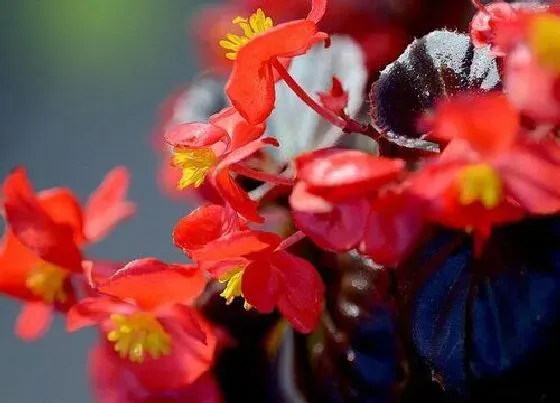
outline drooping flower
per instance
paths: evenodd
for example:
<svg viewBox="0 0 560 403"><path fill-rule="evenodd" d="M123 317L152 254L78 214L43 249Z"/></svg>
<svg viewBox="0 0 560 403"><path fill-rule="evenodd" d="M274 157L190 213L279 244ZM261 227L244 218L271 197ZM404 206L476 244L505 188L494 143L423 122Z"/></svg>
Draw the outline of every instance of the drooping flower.
<svg viewBox="0 0 560 403"><path fill-rule="evenodd" d="M125 168L115 168L91 196L83 211L75 195L67 188L54 188L34 194L24 168L17 168L8 176L3 186L3 206L7 225L0 252L0 291L10 296L23 300L25 304L16 324L16 333L25 340L37 339L48 329L53 309L65 312L77 301L72 282L73 278L82 274L82 249L89 243L99 241L117 224L132 215L135 209L135 205L125 199L129 178Z"/></svg>
<svg viewBox="0 0 560 403"><path fill-rule="evenodd" d="M272 20L260 8L248 18L237 17L232 22L240 26L243 31L243 35L228 34L220 45L227 50L226 57L234 61L233 69L226 87L226 92L233 105L248 122L255 124L262 122L268 117L274 108L275 96L275 78L273 69L274 63L279 63L278 59L288 59L305 53L314 44L328 38L326 34L319 32L317 24L323 16L326 8L326 0L312 0L312 9L306 19L293 21L274 26Z"/></svg>
<svg viewBox="0 0 560 403"><path fill-rule="evenodd" d="M98 325L104 339L103 344L111 345L114 358L120 360L120 368L131 373L143 389L153 392L177 389L191 384L208 371L213 362L217 343L216 333L191 305L204 289L206 282L204 274L197 266L169 265L152 258L146 258L132 261L114 273L108 280L96 285L99 295L86 298L69 310L67 317L67 327L70 332L87 326ZM126 382L120 386L126 390Z"/></svg>
<svg viewBox="0 0 560 403"><path fill-rule="evenodd" d="M355 247L364 234L370 210L370 200L374 198L384 186L395 182L403 172L405 163L401 160L377 157L358 150L324 149L299 156L296 161L297 181L290 199L296 225L319 246L327 250L346 251Z"/></svg>
<svg viewBox="0 0 560 403"><path fill-rule="evenodd" d="M166 135L166 140L174 147L173 156L173 164L182 169L182 174L179 184L179 188L184 188L188 186L200 186L207 175L211 173L211 181L223 199L244 217L249 220L257 222L263 222L257 211L258 203L250 199L246 192L239 186L233 177L231 171L242 161L248 158L267 145L279 146L274 138L261 138L265 128L263 123L255 125L249 123L232 107L223 110L209 119L209 123L188 123L171 128Z"/></svg>
<svg viewBox="0 0 560 403"><path fill-rule="evenodd" d="M532 139L521 132L519 117L504 94L490 94L483 96L464 95L440 104L436 109L434 120L434 135L452 140L440 156L424 166L411 180L413 192L428 201L428 214L437 221L449 227L473 231L480 241L488 237L493 226L502 223L516 221L528 214L552 214L560 210L560 168L558 156L558 145L555 141ZM474 246L480 247L480 242Z"/></svg>

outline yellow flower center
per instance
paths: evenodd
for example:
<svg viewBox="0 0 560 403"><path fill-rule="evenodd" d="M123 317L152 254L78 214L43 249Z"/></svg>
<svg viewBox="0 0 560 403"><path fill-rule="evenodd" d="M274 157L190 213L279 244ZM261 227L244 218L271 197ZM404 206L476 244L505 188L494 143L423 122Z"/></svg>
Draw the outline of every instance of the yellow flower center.
<svg viewBox="0 0 560 403"><path fill-rule="evenodd" d="M226 303L229 305L236 297L244 297L241 289L242 279L244 268L242 267L236 267L226 274L222 276L219 280L220 283L226 283L226 286L220 295L221 296L226 299ZM244 306L247 310L252 307L245 301Z"/></svg>
<svg viewBox="0 0 560 403"><path fill-rule="evenodd" d="M208 172L216 163L218 159L214 152L209 148L204 147L200 148L176 148L173 153L172 163L174 166L182 168L182 174L178 184L178 189L181 190L192 185L196 187L200 186L203 182L205 177Z"/></svg>
<svg viewBox="0 0 560 403"><path fill-rule="evenodd" d="M114 349L123 359L128 357L131 362L142 363L148 353L154 359L171 354L171 337L153 315L146 313L135 313L131 315L114 314L110 316L115 328L107 334L107 339L114 344Z"/></svg>
<svg viewBox="0 0 560 403"><path fill-rule="evenodd" d="M64 282L69 275L69 271L46 262L42 262L32 270L26 279L25 284L32 294L43 299L46 303L51 304L56 302L61 303L65 303L68 297L64 288Z"/></svg>
<svg viewBox="0 0 560 403"><path fill-rule="evenodd" d="M503 195L502 183L498 173L494 168L487 164L476 164L465 168L458 174L459 194L459 200L461 204L468 205L478 201L487 209L491 209L495 207L501 202Z"/></svg>
<svg viewBox="0 0 560 403"><path fill-rule="evenodd" d="M226 57L230 60L236 60L238 51L256 35L264 32L273 27L274 23L271 17L266 16L264 12L260 8L248 18L237 17L231 22L240 26L244 33L244 35L227 34L226 39L219 41L220 46L229 52L226 53Z"/></svg>
<svg viewBox="0 0 560 403"><path fill-rule="evenodd" d="M541 16L535 17L530 27L529 36L529 42L537 58L543 66L550 69L554 72L560 74L560 17L552 14L545 14Z"/></svg>

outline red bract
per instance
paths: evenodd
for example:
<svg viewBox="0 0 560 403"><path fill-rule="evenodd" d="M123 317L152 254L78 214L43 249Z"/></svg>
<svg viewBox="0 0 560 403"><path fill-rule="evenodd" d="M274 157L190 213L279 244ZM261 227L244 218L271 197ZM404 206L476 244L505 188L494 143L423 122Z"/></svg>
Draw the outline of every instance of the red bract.
<svg viewBox="0 0 560 403"><path fill-rule="evenodd" d="M383 187L396 181L404 172L404 164L403 160L376 157L360 151L331 149L325 149L303 155L296 160L297 182L290 198L295 224L319 246L327 250L344 251L354 248L364 234L371 201Z"/></svg>
<svg viewBox="0 0 560 403"><path fill-rule="evenodd" d="M339 116L344 116L344 109L347 107L349 98L348 92L344 91L342 84L338 78L333 77L332 86L329 92L323 93L318 94L322 104L326 108L330 110L334 113Z"/></svg>
<svg viewBox="0 0 560 403"><path fill-rule="evenodd" d="M519 220L526 214L551 214L560 210L560 167L558 163L558 144L553 141L533 140L521 136L518 113L510 107L504 94L490 94L474 97L467 95L440 104L436 111L435 130L439 135L454 138L440 157L423 167L411 181L413 192L429 201L429 213L433 219L453 228L467 229L474 232L479 242L489 236L492 226L501 223Z"/></svg>
<svg viewBox="0 0 560 403"><path fill-rule="evenodd" d="M3 186L3 204L7 225L0 253L0 291L17 298L24 300L26 304L16 324L16 334L27 340L36 339L47 330L53 308L64 312L77 301L71 281L73 276L82 275L82 249L91 241L99 241L117 223L129 217L134 211L134 205L126 200L126 191L128 184L128 175L124 168L117 168L111 172L90 199L83 212L78 201L70 190L63 188L55 188L34 194L24 169L18 167L8 177Z"/></svg>
<svg viewBox="0 0 560 403"><path fill-rule="evenodd" d="M122 369L132 372L143 388L152 392L183 387L193 382L208 370L213 362L217 341L215 333L190 304L203 292L207 280L197 266L169 265L155 259L146 258L131 262L118 271L105 282L96 286L100 296L86 298L69 310L67 317L67 327L69 331L74 331L85 326L98 325L105 336L106 340L114 345L115 358L120 356Z"/></svg>
<svg viewBox="0 0 560 403"><path fill-rule="evenodd" d="M230 171L235 165L248 158L267 145L279 146L274 138L260 138L264 131L265 127L262 123L255 125L250 124L233 108L226 108L219 113L211 117L208 124L200 123L191 123L180 125L170 129L166 135L166 141L174 147L173 161L175 166L182 168L183 172L179 184L180 189L191 185L198 186L202 184L207 174L211 171L211 180L221 197L246 219L257 222L263 222L257 211L257 203L251 200L245 191L237 184Z"/></svg>
<svg viewBox="0 0 560 403"><path fill-rule="evenodd" d="M208 243L205 247L192 252L192 258L199 262L205 262L212 276L227 284L222 296L230 302L237 296L244 296L247 305L255 307L260 313L270 313L276 306L295 329L305 333L311 332L318 324L323 307L324 285L318 273L309 262L286 251L289 243L282 243L280 237L274 233L248 230L236 232Z"/></svg>
<svg viewBox="0 0 560 403"><path fill-rule="evenodd" d="M228 50L227 57L235 61L229 80L226 86L226 92L234 107L251 123L258 123L264 121L273 110L275 101L275 78L272 65L280 59L290 58L303 54L319 41L327 39L327 35L318 31L317 24L325 14L326 0L312 0L312 9L306 19L287 22L274 27L272 19L260 9L248 19L239 17L234 20L243 30L245 34L241 36L230 34L219 45Z"/></svg>

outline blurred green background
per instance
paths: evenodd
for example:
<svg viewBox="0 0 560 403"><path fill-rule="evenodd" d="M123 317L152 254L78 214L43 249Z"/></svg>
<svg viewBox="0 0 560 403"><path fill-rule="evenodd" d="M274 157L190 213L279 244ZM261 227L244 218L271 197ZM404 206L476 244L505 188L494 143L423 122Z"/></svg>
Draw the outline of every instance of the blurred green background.
<svg viewBox="0 0 560 403"><path fill-rule="evenodd" d="M158 107L167 95L194 75L197 64L188 23L192 15L205 1L199 0L0 0L0 177L4 177L17 164L25 164L37 189L68 184L84 201L111 167L121 164L129 166L133 176L131 198L139 203L139 217L119 227L107 240L89 250L89 256L126 260L143 256L153 256L164 259L180 259L171 243L170 234L174 221L188 210L188 206L171 203L158 192L155 180L157 163L149 138L156 121ZM86 369L88 350L97 338L94 329L70 335L65 333L63 321L59 319L46 337L35 344L26 344L13 336L13 325L21 304L1 297L0 305L0 403L71 403L91 401Z"/></svg>

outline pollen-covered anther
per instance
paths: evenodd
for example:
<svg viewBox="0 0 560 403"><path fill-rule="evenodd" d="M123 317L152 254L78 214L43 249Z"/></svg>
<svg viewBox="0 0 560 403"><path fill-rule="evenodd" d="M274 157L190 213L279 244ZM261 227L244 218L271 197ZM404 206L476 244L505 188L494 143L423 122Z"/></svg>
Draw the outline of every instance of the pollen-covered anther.
<svg viewBox="0 0 560 403"><path fill-rule="evenodd" d="M268 17L260 8L248 18L237 17L231 22L240 26L243 31L244 35L227 34L226 39L219 41L220 46L229 52L226 53L226 57L231 60L237 60L237 52L256 35L264 32L273 27L273 21L271 17Z"/></svg>
<svg viewBox="0 0 560 403"><path fill-rule="evenodd" d="M486 209L491 209L497 206L501 201L503 197L503 192L502 183L499 174L494 168L487 164L476 164L465 168L458 174L459 196L459 200L461 204L468 205L479 201Z"/></svg>
<svg viewBox="0 0 560 403"><path fill-rule="evenodd" d="M25 284L32 294L43 299L45 303L51 304L56 303L65 303L68 297L65 290L64 286L66 278L69 276L69 272L64 269L46 262L42 262L33 269L32 270L26 279Z"/></svg>
<svg viewBox="0 0 560 403"><path fill-rule="evenodd" d="M207 173L216 163L218 159L215 153L209 147L193 148L182 148L176 147L173 153L172 163L173 165L182 169L182 174L177 186L180 191L190 186L198 187L202 184Z"/></svg>
<svg viewBox="0 0 560 403"><path fill-rule="evenodd" d="M171 337L165 330L159 321L152 315L148 313L136 313L129 315L115 314L111 315L111 320L115 328L106 335L109 341L114 343L114 349L123 359L128 357L131 362L142 363L148 355L155 359L171 353Z"/></svg>
<svg viewBox="0 0 560 403"><path fill-rule="evenodd" d="M556 73L560 74L560 16L549 14L545 14L534 17L530 26L529 37L529 43L538 60L544 67L549 69Z"/></svg>
<svg viewBox="0 0 560 403"><path fill-rule="evenodd" d="M221 277L219 280L220 283L226 283L226 286L220 295L221 296L226 299L226 304L231 304L236 297L243 297L243 294L241 288L243 272L243 267L238 267L233 269L229 272ZM252 308L245 300L244 305L245 309L248 310Z"/></svg>

